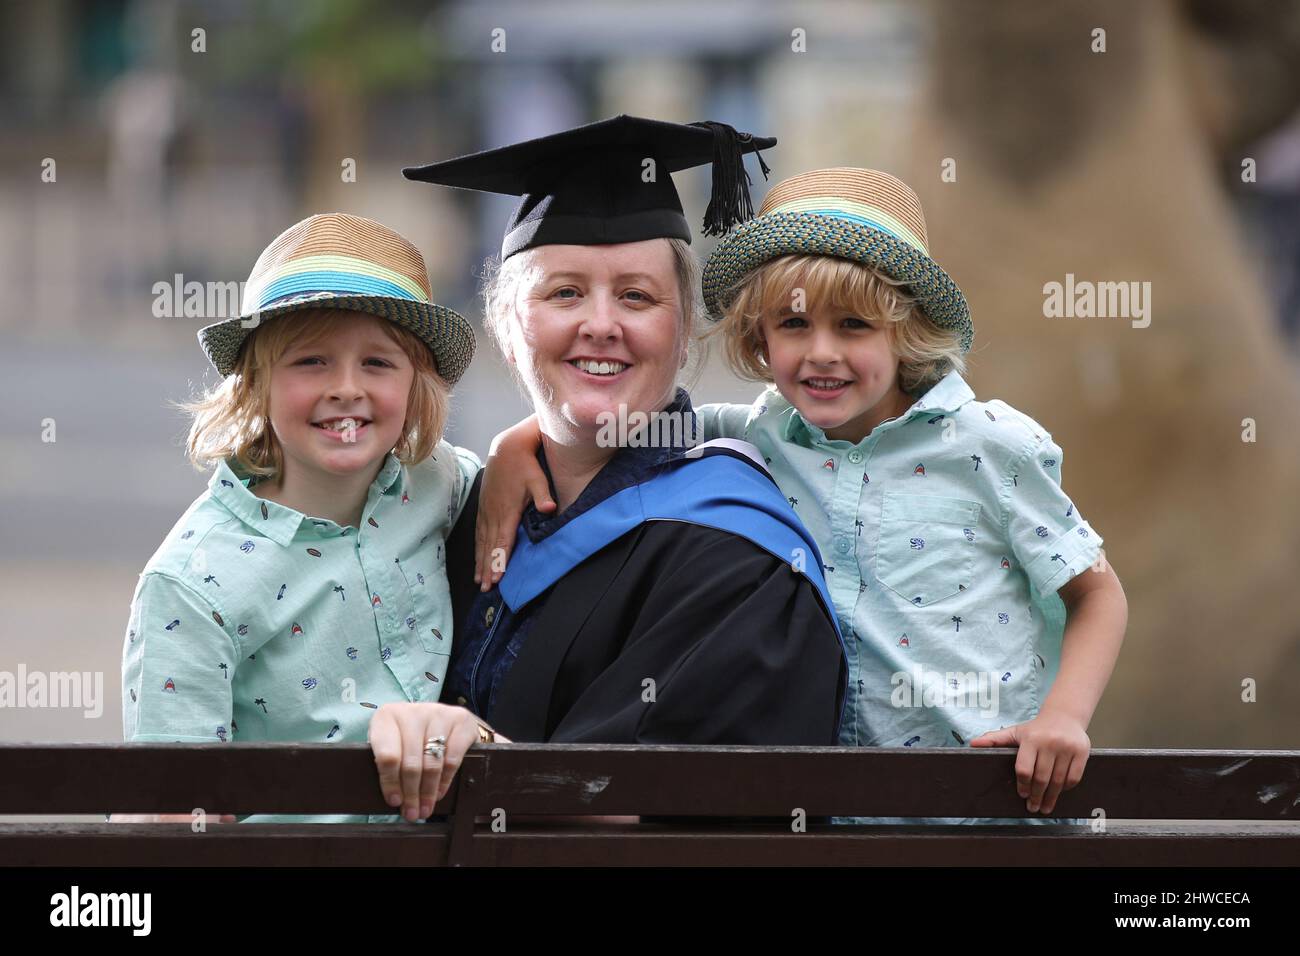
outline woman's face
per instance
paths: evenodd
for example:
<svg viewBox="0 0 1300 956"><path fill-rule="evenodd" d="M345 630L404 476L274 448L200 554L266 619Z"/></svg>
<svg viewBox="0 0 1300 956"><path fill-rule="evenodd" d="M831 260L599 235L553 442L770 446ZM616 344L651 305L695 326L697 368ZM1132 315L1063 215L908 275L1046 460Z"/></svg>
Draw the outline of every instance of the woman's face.
<svg viewBox="0 0 1300 956"><path fill-rule="evenodd" d="M672 401L677 372L685 361L687 342L682 328L681 309L671 247L667 240L655 239L632 243L593 246L548 244L524 253L532 258L516 293L514 316L509 330L507 358L517 364L545 432L556 439L593 437L602 425L601 413L656 412Z"/></svg>

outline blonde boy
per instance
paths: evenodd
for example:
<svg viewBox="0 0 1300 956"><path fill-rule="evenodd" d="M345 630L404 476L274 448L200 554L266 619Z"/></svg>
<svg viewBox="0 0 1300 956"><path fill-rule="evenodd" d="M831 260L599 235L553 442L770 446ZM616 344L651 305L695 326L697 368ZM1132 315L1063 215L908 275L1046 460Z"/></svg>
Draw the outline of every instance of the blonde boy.
<svg viewBox="0 0 1300 956"><path fill-rule="evenodd" d="M703 281L706 306L737 374L771 384L752 406L701 406L705 437L740 437L757 445L796 512L817 539L849 654L850 686L840 741L861 747L1016 746L1018 791L1030 812L1052 813L1061 792L1080 781L1091 745L1086 729L1114 666L1128 616L1122 587L1101 553L1102 541L1061 488L1062 452L1042 425L1001 401L978 401L961 376L974 331L961 290L931 258L919 199L908 186L888 174L862 168L814 170L772 188L758 216L725 237L706 264Z"/></svg>

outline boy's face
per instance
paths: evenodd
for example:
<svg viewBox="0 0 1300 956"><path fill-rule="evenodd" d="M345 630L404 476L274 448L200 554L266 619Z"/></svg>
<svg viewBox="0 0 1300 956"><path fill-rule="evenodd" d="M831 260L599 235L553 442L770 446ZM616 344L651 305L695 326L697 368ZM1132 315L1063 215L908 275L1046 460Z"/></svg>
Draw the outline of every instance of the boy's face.
<svg viewBox="0 0 1300 956"><path fill-rule="evenodd" d="M878 424L907 410L913 401L901 388L898 377L899 359L891 350L891 337L884 322L869 316L858 316L827 305L810 303L806 311L797 313L789 306L764 314L761 324L769 368L778 389L799 411L808 422L821 428L829 438L859 442Z"/></svg>
<svg viewBox="0 0 1300 956"><path fill-rule="evenodd" d="M403 349L383 331L385 320L357 313L332 332L313 341L296 342L288 348L272 369L270 383L270 424L284 451L286 470L299 469L318 475L348 476L371 467L393 449L403 434L408 399L415 371Z"/></svg>

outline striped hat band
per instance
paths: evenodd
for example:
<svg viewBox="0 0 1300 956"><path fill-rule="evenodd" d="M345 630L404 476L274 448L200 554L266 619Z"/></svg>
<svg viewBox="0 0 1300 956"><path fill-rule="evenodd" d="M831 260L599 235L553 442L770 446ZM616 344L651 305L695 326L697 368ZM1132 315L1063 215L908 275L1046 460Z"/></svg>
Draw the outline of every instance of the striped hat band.
<svg viewBox="0 0 1300 956"><path fill-rule="evenodd" d="M406 299L426 303L430 301L429 293L409 277L367 260L341 255L320 255L291 260L246 286L243 311L248 312L260 311L303 294L327 290L338 294L375 295Z"/></svg>
<svg viewBox="0 0 1300 956"><path fill-rule="evenodd" d="M318 291L346 294L384 296L425 303L431 302L431 291L423 257L407 239L371 220L344 214L327 214L309 217L283 233L262 254L254 266L245 289L242 311L247 315L273 306L279 302Z"/></svg>
<svg viewBox="0 0 1300 956"><path fill-rule="evenodd" d="M839 218L885 232L927 256L929 251L926 227L919 198L911 188L893 176L876 170L850 167L840 167L813 171L784 180L773 187L766 196L759 211L760 216L771 213L809 213Z"/></svg>
<svg viewBox="0 0 1300 956"><path fill-rule="evenodd" d="M223 376L234 372L244 342L261 322L294 312L331 310L359 312L390 321L419 337L431 351L439 374L451 385L459 379L472 359L475 341L471 324L455 311L432 301L431 287L423 257L411 242L393 230L373 220L341 213L312 215L284 231L260 255L245 286L240 317L221 321L199 330L199 342L215 368Z"/></svg>

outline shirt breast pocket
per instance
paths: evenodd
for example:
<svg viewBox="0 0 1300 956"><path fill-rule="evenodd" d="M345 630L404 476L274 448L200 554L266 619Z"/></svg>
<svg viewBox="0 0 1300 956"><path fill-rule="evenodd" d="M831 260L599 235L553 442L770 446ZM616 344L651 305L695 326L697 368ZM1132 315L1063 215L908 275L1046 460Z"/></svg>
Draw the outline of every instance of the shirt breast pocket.
<svg viewBox="0 0 1300 956"><path fill-rule="evenodd" d="M435 566L423 570L398 563L408 589L409 607L413 613L404 620L408 628L416 635L423 650L429 654L449 655L452 626L450 590L445 571L445 565L438 561Z"/></svg>
<svg viewBox="0 0 1300 956"><path fill-rule="evenodd" d="M885 585L915 606L929 606L971 587L976 549L975 540L981 504L966 499L884 492L876 553L876 576Z"/></svg>

